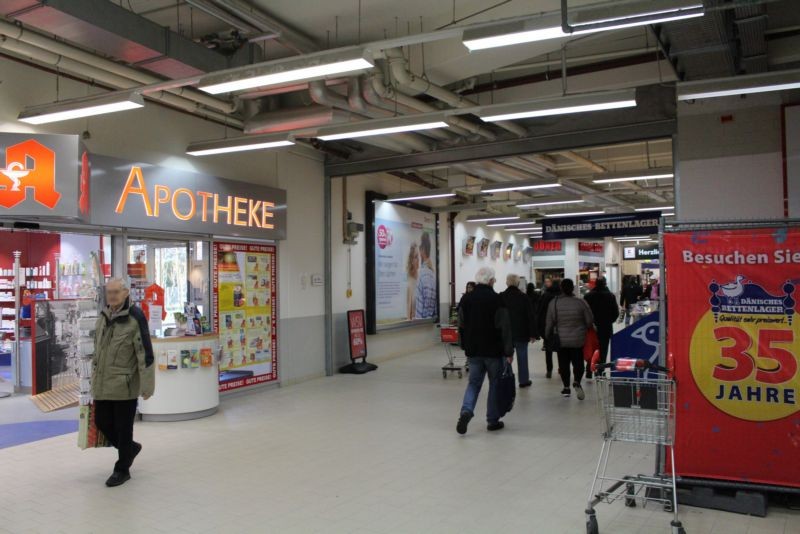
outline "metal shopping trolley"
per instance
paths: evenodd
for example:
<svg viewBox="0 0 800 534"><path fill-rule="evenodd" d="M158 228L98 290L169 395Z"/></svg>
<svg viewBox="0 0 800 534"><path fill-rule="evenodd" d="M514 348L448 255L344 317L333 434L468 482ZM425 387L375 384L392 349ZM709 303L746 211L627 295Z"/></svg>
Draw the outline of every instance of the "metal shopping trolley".
<svg viewBox="0 0 800 534"><path fill-rule="evenodd" d="M674 454L672 449L675 433L675 382L668 369L640 359L619 359L614 362L599 364L597 354L592 367L600 373L596 381L599 407L605 422L604 439L586 509L587 534L600 534L594 507L601 502L609 503L624 499L626 507L635 507L639 501L644 507L649 503L658 503L664 505L666 511L673 511L672 534L685 534L685 530L678 518L678 511ZM627 475L615 477L606 474L612 445L614 441L647 444L669 448L670 457L669 472L661 475ZM615 376L613 372L633 372L636 376ZM602 377L602 371L608 367L612 373L610 378ZM649 371L647 378L642 377L645 371Z"/></svg>
<svg viewBox="0 0 800 534"><path fill-rule="evenodd" d="M467 358L460 349L459 342L459 332L457 327L446 325L440 325L440 337L441 341L445 347L448 363L442 367L442 376L446 379L449 373L456 372L459 378L462 378L464 372L468 371L468 367Z"/></svg>

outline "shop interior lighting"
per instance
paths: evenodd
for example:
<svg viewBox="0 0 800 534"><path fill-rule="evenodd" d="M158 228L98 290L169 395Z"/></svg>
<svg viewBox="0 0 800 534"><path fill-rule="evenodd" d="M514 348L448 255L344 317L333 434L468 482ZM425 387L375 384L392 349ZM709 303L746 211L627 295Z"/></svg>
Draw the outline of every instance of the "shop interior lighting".
<svg viewBox="0 0 800 534"><path fill-rule="evenodd" d="M652 238L648 235L649 236L634 236L616 237L614 238L615 240L620 242L637 241L642 241L651 239Z"/></svg>
<svg viewBox="0 0 800 534"><path fill-rule="evenodd" d="M329 141L381 135L387 135L405 132L412 132L438 128L445 128L449 126L443 119L443 115L439 113L411 115L393 118L369 120L322 128L318 129L313 136L324 141Z"/></svg>
<svg viewBox="0 0 800 534"><path fill-rule="evenodd" d="M518 232L518 235L534 236L534 237L538 236L542 236L542 232Z"/></svg>
<svg viewBox="0 0 800 534"><path fill-rule="evenodd" d="M659 206L655 207L651 207L635 208L635 211L638 212L661 211L666 211L673 210L676 208L673 206Z"/></svg>
<svg viewBox="0 0 800 534"><path fill-rule="evenodd" d="M665 217L670 217L675 215L674 212L669 212L667 213L662 213L662 216Z"/></svg>
<svg viewBox="0 0 800 534"><path fill-rule="evenodd" d="M473 218L471 217L467 219L467 222L477 222L498 221L504 221L517 220L521 218L518 216L501 216L489 217L480 216Z"/></svg>
<svg viewBox="0 0 800 534"><path fill-rule="evenodd" d="M249 136L245 136L234 138L196 142L189 145L186 150L186 153L193 156L203 156L235 152L266 149L282 147L294 145L292 141L287 139L285 134L266 134L268 135Z"/></svg>
<svg viewBox="0 0 800 534"><path fill-rule="evenodd" d="M520 208L530 208L546 206L563 205L570 204L583 203L586 201L582 199L576 199L572 200L566 200L543 202L531 203L519 204L515 207Z"/></svg>
<svg viewBox="0 0 800 534"><path fill-rule="evenodd" d="M677 99L681 101L703 99L795 89L800 88L800 68L782 71L763 73L725 78L682 83L677 84Z"/></svg>
<svg viewBox="0 0 800 534"><path fill-rule="evenodd" d="M604 211L586 211L582 212L558 213L546 214L543 216L550 218L563 217L582 216L597 215L604 214Z"/></svg>
<svg viewBox="0 0 800 534"><path fill-rule="evenodd" d="M492 184L481 187L481 193L496 193L518 191L538 189L549 188L554 188L561 187L561 184L556 182L550 183L545 183L534 181L521 181L519 182L511 182L500 184Z"/></svg>
<svg viewBox="0 0 800 534"><path fill-rule="evenodd" d="M671 168L658 168L645 171L620 172L599 174L591 181L596 184L602 184L637 181L673 178L675 174Z"/></svg>
<svg viewBox="0 0 800 534"><path fill-rule="evenodd" d="M487 224L486 226L490 227L509 226L521 226L537 224L535 220L527 220L523 222L503 223L499 223Z"/></svg>
<svg viewBox="0 0 800 534"><path fill-rule="evenodd" d="M477 114L483 121L492 122L586 112L636 107L636 89L626 89L626 90L598 92L548 98L504 104L498 104L482 107Z"/></svg>
<svg viewBox="0 0 800 534"><path fill-rule="evenodd" d="M524 227L520 228L517 228L509 229L509 231L520 232L542 232L542 231L541 227Z"/></svg>
<svg viewBox="0 0 800 534"><path fill-rule="evenodd" d="M331 76L362 71L372 68L374 65L363 48L355 47L347 50L332 52L323 52L273 61L259 65L250 65L202 77L197 88L211 94L219 94L255 88L279 85L299 81L311 81Z"/></svg>
<svg viewBox="0 0 800 534"><path fill-rule="evenodd" d="M18 116L19 121L36 125L110 113L144 107L144 99L140 94L128 92L115 92L94 96L70 100L25 108Z"/></svg>
<svg viewBox="0 0 800 534"><path fill-rule="evenodd" d="M449 189L443 189L433 190L429 189L416 192L396 193L398 194L390 195L386 200L389 202L394 202L419 200L453 197L457 195Z"/></svg>

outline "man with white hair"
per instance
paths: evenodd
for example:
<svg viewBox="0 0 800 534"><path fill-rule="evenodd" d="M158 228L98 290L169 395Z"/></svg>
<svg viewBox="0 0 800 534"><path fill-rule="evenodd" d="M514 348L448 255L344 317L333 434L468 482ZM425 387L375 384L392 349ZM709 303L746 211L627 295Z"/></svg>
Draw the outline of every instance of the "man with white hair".
<svg viewBox="0 0 800 534"><path fill-rule="evenodd" d="M504 428L504 424L500 419L495 400L495 386L503 368L503 358L507 358L510 364L513 360L513 349L510 323L507 311L500 296L494 291L495 273L493 269L486 267L479 270L475 279L476 285L474 290L463 297L459 310L459 326L463 334L462 344L469 361L469 378L457 426L457 433L465 435L469 421L474 415L474 410L485 376L489 376L489 391L487 401L487 430L494 431Z"/></svg>
<svg viewBox="0 0 800 534"><path fill-rule="evenodd" d="M153 352L147 321L143 311L131 303L127 284L124 279L114 278L107 283L105 290L106 307L102 312L95 325L93 368L91 390L94 401L96 426L118 450L118 458L112 474L105 483L109 487L119 486L130 479L130 468L135 458L142 451L142 445L133 440L133 429L138 397L142 396L146 400L153 394L155 385Z"/></svg>
<svg viewBox="0 0 800 534"><path fill-rule="evenodd" d="M513 344L516 351L519 387L524 388L531 386L528 356L528 344L535 339L535 321L534 314L530 300L521 289L520 277L515 274L509 274L506 279L507 289L500 294L510 317Z"/></svg>

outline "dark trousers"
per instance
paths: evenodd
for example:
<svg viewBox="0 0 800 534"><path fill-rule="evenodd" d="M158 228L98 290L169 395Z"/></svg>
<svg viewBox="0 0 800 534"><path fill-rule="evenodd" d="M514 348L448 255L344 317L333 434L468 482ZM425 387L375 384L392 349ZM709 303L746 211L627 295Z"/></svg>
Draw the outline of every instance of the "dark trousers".
<svg viewBox="0 0 800 534"><path fill-rule="evenodd" d="M553 351L546 348L545 347L545 351L546 367L547 373L552 373L553 369Z"/></svg>
<svg viewBox="0 0 800 534"><path fill-rule="evenodd" d="M99 400L94 401L95 407L95 423L97 427L108 439L118 451L119 458L114 467L114 472L127 473L133 461L133 428L137 405L137 399L123 401Z"/></svg>
<svg viewBox="0 0 800 534"><path fill-rule="evenodd" d="M580 385L584 373L585 367L582 348L566 348L562 347L558 352L559 372L565 388L570 388L570 365L574 374L574 383Z"/></svg>

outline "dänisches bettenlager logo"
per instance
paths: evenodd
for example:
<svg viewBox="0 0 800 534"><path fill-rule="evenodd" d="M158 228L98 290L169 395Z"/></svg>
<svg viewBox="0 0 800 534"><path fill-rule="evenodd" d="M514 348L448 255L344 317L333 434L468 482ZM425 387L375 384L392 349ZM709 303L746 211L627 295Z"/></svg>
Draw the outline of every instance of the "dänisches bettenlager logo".
<svg viewBox="0 0 800 534"><path fill-rule="evenodd" d="M720 410L736 418L752 421L772 421L792 415L799 410L797 392L800 387L798 372L798 356L800 352L800 332L794 319L796 302L794 296L796 285L794 281L786 281L769 291L759 284L740 274L734 279L723 283L713 280L708 284L710 309L704 314L694 329L690 347L690 364L693 377L704 397Z"/></svg>

